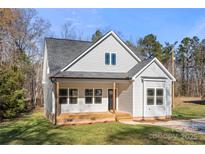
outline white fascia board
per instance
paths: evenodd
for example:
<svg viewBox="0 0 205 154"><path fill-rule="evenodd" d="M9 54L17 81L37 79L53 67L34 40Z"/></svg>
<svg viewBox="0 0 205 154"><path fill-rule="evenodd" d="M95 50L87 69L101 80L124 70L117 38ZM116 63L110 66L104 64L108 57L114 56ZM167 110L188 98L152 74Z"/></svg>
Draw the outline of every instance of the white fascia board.
<svg viewBox="0 0 205 154"><path fill-rule="evenodd" d="M129 50L129 47L122 41L118 35L117 35L112 31L111 30L112 35L123 45L124 48L125 46L126 50L128 50L132 56L136 58L140 63L141 59L138 59L140 58L136 56L130 48Z"/></svg>
<svg viewBox="0 0 205 154"><path fill-rule="evenodd" d="M146 65L136 74L132 77L132 81L133 80L140 74L153 62L155 58Z"/></svg>
<svg viewBox="0 0 205 154"><path fill-rule="evenodd" d="M171 77L172 81L176 81L175 77L168 71L160 61L159 61L156 57L155 60L162 68L167 74Z"/></svg>
<svg viewBox="0 0 205 154"><path fill-rule="evenodd" d="M124 47L129 51L131 55L137 59L138 61L142 61L139 59L140 58L136 56L127 46L113 31L108 32L104 37L103 37L95 43L80 55L76 58L69 64L62 69L61 70L62 73L64 71L77 61L91 50L99 44L106 38L111 34L111 35L115 37L115 39L117 39L123 46Z"/></svg>
<svg viewBox="0 0 205 154"><path fill-rule="evenodd" d="M156 57L155 58L142 68L136 75L132 77L132 81L133 80L140 74L150 65L155 61L156 61L156 62L161 68L162 69L166 72L165 73L169 74L167 75L173 80L171 81L176 81L176 80L172 74L170 73L169 72L161 63Z"/></svg>

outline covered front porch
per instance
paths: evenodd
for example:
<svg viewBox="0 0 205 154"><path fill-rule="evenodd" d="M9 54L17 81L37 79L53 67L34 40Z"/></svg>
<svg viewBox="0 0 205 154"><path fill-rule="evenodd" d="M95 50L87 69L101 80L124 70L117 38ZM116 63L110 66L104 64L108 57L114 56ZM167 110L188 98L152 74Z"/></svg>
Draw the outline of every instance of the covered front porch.
<svg viewBox="0 0 205 154"><path fill-rule="evenodd" d="M131 119L132 108L132 84L130 81L114 80L79 80L75 79L71 80L62 79L60 80L56 80L56 100L56 124L81 124L88 123L105 122L109 122L118 120L122 120Z"/></svg>

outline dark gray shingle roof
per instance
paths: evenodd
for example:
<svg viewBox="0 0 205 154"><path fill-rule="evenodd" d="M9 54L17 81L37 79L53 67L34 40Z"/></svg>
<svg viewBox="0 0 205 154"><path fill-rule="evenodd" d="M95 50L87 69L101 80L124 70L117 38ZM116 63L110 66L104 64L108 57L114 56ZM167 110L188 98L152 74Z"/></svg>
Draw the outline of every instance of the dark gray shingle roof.
<svg viewBox="0 0 205 154"><path fill-rule="evenodd" d="M48 64L50 69L50 73L53 74L57 72L61 69L67 65L71 62L81 54L88 48L93 44L93 43L85 41L74 40L62 39L50 38L46 38L45 41L46 41L48 57Z"/></svg>
<svg viewBox="0 0 205 154"><path fill-rule="evenodd" d="M104 72L84 72L68 71L63 71L65 72L61 72L55 75L55 77L66 78L83 78L90 79L88 78L92 79L94 78L97 79L129 79L128 75L126 74L128 73L120 73Z"/></svg>
<svg viewBox="0 0 205 154"><path fill-rule="evenodd" d="M128 71L128 76L132 77L145 67L145 66L153 60L153 59L154 58L142 61L134 66L133 68Z"/></svg>

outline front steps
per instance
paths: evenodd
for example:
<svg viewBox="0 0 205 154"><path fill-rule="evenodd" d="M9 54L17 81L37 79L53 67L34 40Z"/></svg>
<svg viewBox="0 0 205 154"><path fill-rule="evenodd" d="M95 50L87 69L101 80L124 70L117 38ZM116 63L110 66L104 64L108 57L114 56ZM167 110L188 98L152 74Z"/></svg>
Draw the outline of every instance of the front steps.
<svg viewBox="0 0 205 154"><path fill-rule="evenodd" d="M130 114L125 112L116 112L116 114L109 112L102 112L92 113L86 112L88 113L64 113L60 114L57 118L57 124L60 125L80 125L85 124L102 123L109 122L120 121L131 120L132 118Z"/></svg>

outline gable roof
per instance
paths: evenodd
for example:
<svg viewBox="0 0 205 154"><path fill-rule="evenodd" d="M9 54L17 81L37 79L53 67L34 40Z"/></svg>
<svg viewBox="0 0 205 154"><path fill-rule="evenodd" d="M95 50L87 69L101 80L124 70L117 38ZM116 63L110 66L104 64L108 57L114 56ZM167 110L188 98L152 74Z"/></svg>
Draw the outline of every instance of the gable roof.
<svg viewBox="0 0 205 154"><path fill-rule="evenodd" d="M125 43L112 31L111 31L104 36L95 43L89 42L90 41L72 40L67 39L49 38L45 38L45 42L47 50L48 58L48 63L50 71L50 77L58 77L79 78L99 78L120 79L134 79L150 65L155 61L158 65L169 77L171 79L176 82L176 80L168 71L158 60L157 58L150 59L146 60L142 60L145 58L137 51L137 48L132 46L125 45ZM137 64L127 72L125 73L103 72L64 72L63 70L67 69L70 65L79 59L86 54L110 35L111 35L125 48L140 62ZM138 58L141 57L142 61Z"/></svg>
<svg viewBox="0 0 205 154"><path fill-rule="evenodd" d="M139 61L141 61L141 57L143 60L143 58L140 53L135 47L126 45L125 44L113 31L110 31L95 43L87 41L75 40L66 39L52 38L45 38L45 44L47 49L48 59L48 63L50 71L50 75L53 76L57 73L59 73L68 68L69 64L70 65L79 59L90 50L93 48L110 35L111 35L117 39L120 44L124 47Z"/></svg>
<svg viewBox="0 0 205 154"><path fill-rule="evenodd" d="M48 60L48 64L50 69L50 73L53 74L54 74L59 71L67 64L73 61L75 58L81 54L89 47L93 44L92 42L76 40L63 39L51 38L45 38L46 48L47 48Z"/></svg>
<svg viewBox="0 0 205 154"><path fill-rule="evenodd" d="M141 60L126 44L112 31L111 31L106 34L96 42L93 44L86 50L80 55L74 59L71 63L68 63L68 65L61 69L61 72L66 70L67 69L72 65L79 60L85 55L89 52L99 44L111 35L127 50L139 63Z"/></svg>
<svg viewBox="0 0 205 154"><path fill-rule="evenodd" d="M139 75L148 67L154 62L156 62L156 63L166 74L172 81L176 81L175 77L167 70L157 58L155 58L139 63L139 66L137 66L138 64L135 66L129 71L131 74L135 72L135 75L131 78L133 79L137 77Z"/></svg>
<svg viewBox="0 0 205 154"><path fill-rule="evenodd" d="M147 59L149 60L145 60L137 64L132 68L128 71L128 75L131 77L135 76L138 72L139 72L153 60L154 59Z"/></svg>

